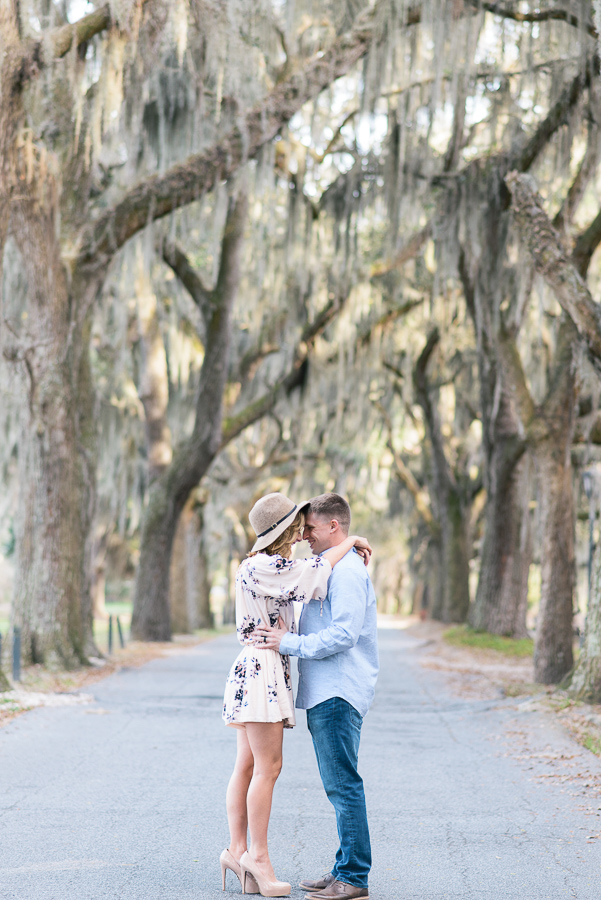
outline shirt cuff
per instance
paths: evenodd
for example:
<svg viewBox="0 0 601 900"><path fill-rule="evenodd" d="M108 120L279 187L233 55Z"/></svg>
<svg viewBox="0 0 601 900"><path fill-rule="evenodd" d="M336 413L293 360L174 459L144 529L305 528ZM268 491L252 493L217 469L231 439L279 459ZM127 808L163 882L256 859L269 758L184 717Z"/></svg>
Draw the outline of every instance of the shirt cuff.
<svg viewBox="0 0 601 900"><path fill-rule="evenodd" d="M279 651L283 655L297 655L297 652L300 645L300 640L298 635L291 632L288 632L281 640Z"/></svg>

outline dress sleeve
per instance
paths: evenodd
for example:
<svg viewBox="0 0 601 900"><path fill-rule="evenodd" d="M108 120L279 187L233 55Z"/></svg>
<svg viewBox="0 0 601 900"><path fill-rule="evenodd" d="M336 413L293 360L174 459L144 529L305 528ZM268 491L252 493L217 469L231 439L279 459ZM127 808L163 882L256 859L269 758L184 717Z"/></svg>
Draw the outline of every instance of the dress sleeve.
<svg viewBox="0 0 601 900"><path fill-rule="evenodd" d="M332 571L332 567L328 560L321 557L312 557L307 559L289 560L277 555L273 556L262 554L254 557L254 575L264 594L281 600L291 600L307 603L312 599L322 600L326 598L328 581Z"/></svg>

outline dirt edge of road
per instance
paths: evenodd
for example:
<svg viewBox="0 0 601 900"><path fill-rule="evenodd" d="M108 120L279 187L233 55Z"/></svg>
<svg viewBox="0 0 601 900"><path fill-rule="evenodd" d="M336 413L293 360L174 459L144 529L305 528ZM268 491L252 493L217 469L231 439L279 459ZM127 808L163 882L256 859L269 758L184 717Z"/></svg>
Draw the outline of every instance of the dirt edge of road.
<svg viewBox="0 0 601 900"><path fill-rule="evenodd" d="M574 700L564 691L552 686L537 684L534 680L533 662L531 657L512 656L492 650L481 650L449 643L443 638L449 626L433 621L420 622L416 617L407 627L406 632L421 642L421 664L426 668L444 673L450 688L454 694L466 698L486 700L514 698L521 709L546 713L554 718L571 738L601 758L601 705L584 703Z"/></svg>

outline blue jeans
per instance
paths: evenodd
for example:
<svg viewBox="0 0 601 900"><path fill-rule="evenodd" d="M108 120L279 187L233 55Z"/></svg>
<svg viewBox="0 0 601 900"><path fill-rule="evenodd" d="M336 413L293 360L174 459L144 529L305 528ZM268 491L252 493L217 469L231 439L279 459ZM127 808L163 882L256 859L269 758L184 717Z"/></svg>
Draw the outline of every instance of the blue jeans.
<svg viewBox="0 0 601 900"><path fill-rule="evenodd" d="M362 888L367 888L371 862L371 850L367 818L363 782L357 770L358 755L362 722L362 717L352 705L342 698L333 697L307 710L307 723L312 737L321 778L327 795L335 810L340 843L332 873L337 880Z"/></svg>

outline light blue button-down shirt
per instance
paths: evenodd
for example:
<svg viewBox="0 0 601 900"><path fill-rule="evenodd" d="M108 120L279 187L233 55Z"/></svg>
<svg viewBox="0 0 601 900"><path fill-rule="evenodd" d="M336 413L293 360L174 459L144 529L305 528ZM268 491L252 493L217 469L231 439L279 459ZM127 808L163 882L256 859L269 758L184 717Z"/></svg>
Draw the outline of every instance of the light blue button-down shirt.
<svg viewBox="0 0 601 900"><path fill-rule="evenodd" d="M372 703L379 666L377 640L376 599L372 584L362 559L353 548L334 568L328 582L327 598L321 604L319 600L312 600L303 607L299 623L299 634L287 633L281 641L280 653L298 657L299 680L296 704L298 708L309 709L331 697L342 697L364 717Z"/></svg>

